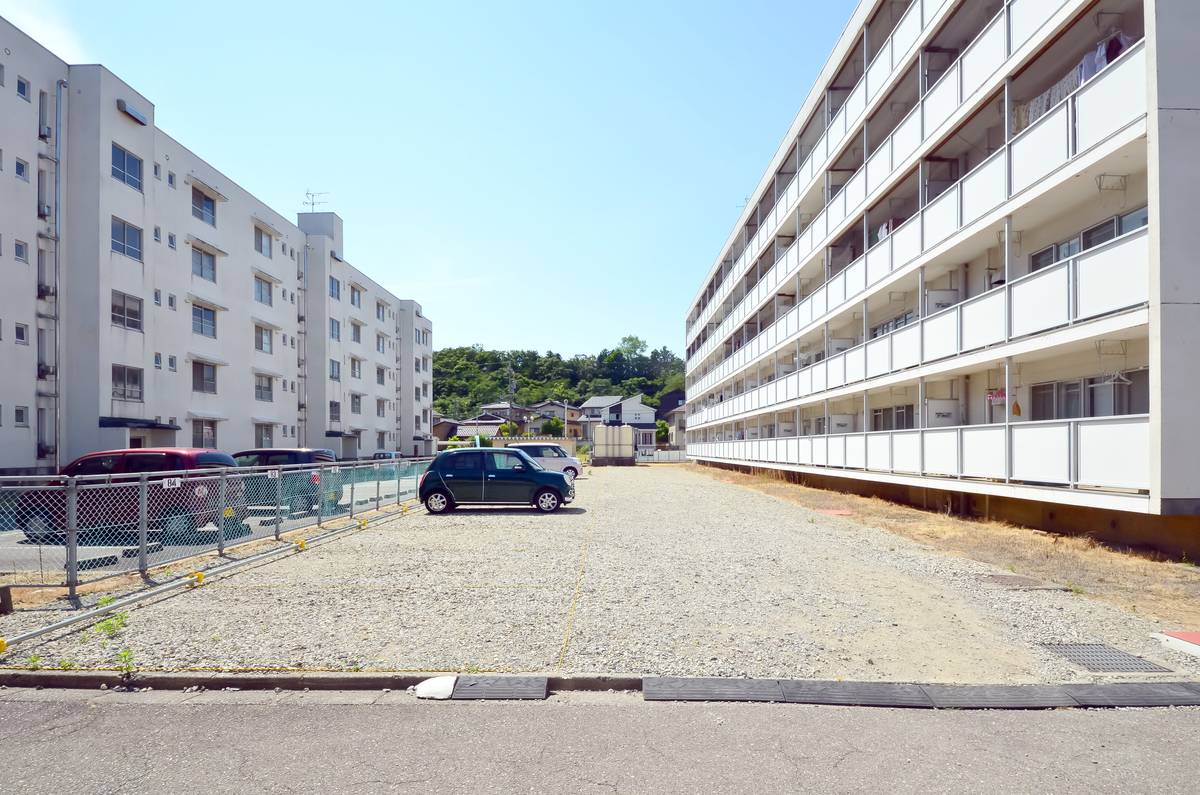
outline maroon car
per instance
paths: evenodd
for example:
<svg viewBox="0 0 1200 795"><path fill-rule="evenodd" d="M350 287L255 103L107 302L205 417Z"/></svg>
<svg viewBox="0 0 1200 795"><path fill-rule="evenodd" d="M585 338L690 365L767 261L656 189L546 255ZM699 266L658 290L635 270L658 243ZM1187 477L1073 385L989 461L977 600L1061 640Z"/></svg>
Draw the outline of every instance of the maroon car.
<svg viewBox="0 0 1200 795"><path fill-rule="evenodd" d="M67 465L60 474L86 479L77 481L77 524L80 544L120 545L139 542L139 474L147 474L147 532L151 540L174 544L204 544L219 525L227 536L244 535L246 514L243 480L235 476L226 479L226 510L221 517L219 472L213 470L237 467L231 455L213 450L190 448L143 448L92 452ZM27 540L36 543L64 543L67 524L67 481L53 481L51 487L25 489L18 499L16 515ZM209 532L200 529L210 524L215 527Z"/></svg>

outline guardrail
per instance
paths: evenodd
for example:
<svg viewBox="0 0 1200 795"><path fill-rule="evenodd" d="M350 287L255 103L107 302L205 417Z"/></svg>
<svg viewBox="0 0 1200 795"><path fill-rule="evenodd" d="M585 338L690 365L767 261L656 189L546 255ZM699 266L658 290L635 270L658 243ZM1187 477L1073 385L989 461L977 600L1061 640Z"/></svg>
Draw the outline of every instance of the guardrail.
<svg viewBox="0 0 1200 795"><path fill-rule="evenodd" d="M279 539L284 533L400 503L416 496L417 480L432 459L407 459L315 465L204 469L124 475L0 477L0 585L21 587L66 586L72 596L82 582L148 570L177 560L214 551L223 554L227 545L260 539Z"/></svg>

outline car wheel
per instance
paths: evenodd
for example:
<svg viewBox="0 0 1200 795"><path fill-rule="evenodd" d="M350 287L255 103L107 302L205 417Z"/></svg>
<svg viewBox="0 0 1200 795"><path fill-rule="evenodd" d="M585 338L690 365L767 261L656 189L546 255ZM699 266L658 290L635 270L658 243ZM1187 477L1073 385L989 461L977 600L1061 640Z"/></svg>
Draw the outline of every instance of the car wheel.
<svg viewBox="0 0 1200 795"><path fill-rule="evenodd" d="M567 467L563 472L567 479L569 483L573 483L578 476L578 473L576 469L572 467Z"/></svg>
<svg viewBox="0 0 1200 795"><path fill-rule="evenodd" d="M65 544L65 534L55 531L48 512L37 510L26 517L22 529L26 539L32 543L41 545L52 544Z"/></svg>
<svg viewBox="0 0 1200 795"><path fill-rule="evenodd" d="M557 492L550 489L544 489L535 496L534 504L537 509L544 513L551 513L557 510L561 507L561 500Z"/></svg>
<svg viewBox="0 0 1200 795"><path fill-rule="evenodd" d="M162 531L161 535L162 543L172 545L188 545L197 543L194 519L186 513L175 513L163 520Z"/></svg>
<svg viewBox="0 0 1200 795"><path fill-rule="evenodd" d="M424 504L427 511L432 514L438 514L445 513L453 509L453 504L448 494L443 491L433 491L428 494L424 500Z"/></svg>

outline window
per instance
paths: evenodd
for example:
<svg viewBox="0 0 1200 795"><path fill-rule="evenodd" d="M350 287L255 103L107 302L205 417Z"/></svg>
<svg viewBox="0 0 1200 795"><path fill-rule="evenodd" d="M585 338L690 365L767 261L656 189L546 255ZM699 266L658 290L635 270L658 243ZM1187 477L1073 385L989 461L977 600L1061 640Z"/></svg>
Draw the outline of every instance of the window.
<svg viewBox="0 0 1200 795"><path fill-rule="evenodd" d="M254 330L255 348L257 351L269 354L272 353L273 345L273 330L255 324Z"/></svg>
<svg viewBox="0 0 1200 795"><path fill-rule="evenodd" d="M217 434L216 421L212 420L208 420L192 419L192 425L193 431L192 446L199 448L217 448Z"/></svg>
<svg viewBox="0 0 1200 795"><path fill-rule="evenodd" d="M428 372L430 368L430 359L427 357L422 357L422 367L423 371Z"/></svg>
<svg viewBox="0 0 1200 795"><path fill-rule="evenodd" d="M193 216L201 220L207 224L215 227L215 200L194 186L192 189L192 212Z"/></svg>
<svg viewBox="0 0 1200 795"><path fill-rule="evenodd" d="M273 446L273 425L269 424L257 423L254 426L255 446L259 448L269 448Z"/></svg>
<svg viewBox="0 0 1200 795"><path fill-rule="evenodd" d="M159 352L154 352L154 365L155 369L160 370L162 369L162 354Z"/></svg>
<svg viewBox="0 0 1200 795"><path fill-rule="evenodd" d="M199 277L214 283L216 282L215 265L215 255L211 253L192 246L192 275Z"/></svg>
<svg viewBox="0 0 1200 795"><path fill-rule="evenodd" d="M352 321L351 325L352 337L352 341L356 343L361 343L361 330L362 328L360 324L354 323Z"/></svg>
<svg viewBox="0 0 1200 795"><path fill-rule="evenodd" d="M378 385L385 385L385 368L383 367L377 366L376 373L376 381Z"/></svg>
<svg viewBox="0 0 1200 795"><path fill-rule="evenodd" d="M120 400L140 402L143 398L143 369L113 364L112 369L112 398Z"/></svg>
<svg viewBox="0 0 1200 795"><path fill-rule="evenodd" d="M1108 220L1081 233L1081 248L1084 250L1100 245L1116 237L1117 233L1116 228L1116 223L1112 220Z"/></svg>
<svg viewBox="0 0 1200 795"><path fill-rule="evenodd" d="M362 404L362 396L357 394L351 394L351 413L355 415L361 414Z"/></svg>
<svg viewBox="0 0 1200 795"><path fill-rule="evenodd" d="M168 355L168 368L171 372L175 372L177 369L177 361L176 356L172 355Z"/></svg>
<svg viewBox="0 0 1200 795"><path fill-rule="evenodd" d="M273 305L273 287L272 283L259 277L254 277L254 297L255 301L269 306Z"/></svg>
<svg viewBox="0 0 1200 795"><path fill-rule="evenodd" d="M255 399L259 401L269 402L273 402L273 379L271 376L255 374Z"/></svg>
<svg viewBox="0 0 1200 795"><path fill-rule="evenodd" d="M25 78L18 76L16 86L17 95L27 101L31 101L31 89L30 82Z"/></svg>
<svg viewBox="0 0 1200 795"><path fill-rule="evenodd" d="M421 421L422 425L428 423L428 416L429 412L428 409L422 409Z"/></svg>
<svg viewBox="0 0 1200 795"><path fill-rule="evenodd" d="M14 256L17 261L28 263L28 243L18 240L14 242Z"/></svg>
<svg viewBox="0 0 1200 795"><path fill-rule="evenodd" d="M142 230L114 216L111 219L111 250L139 261L142 261Z"/></svg>
<svg viewBox="0 0 1200 795"><path fill-rule="evenodd" d="M331 275L329 278L329 296L336 300L340 300L340 281Z"/></svg>
<svg viewBox="0 0 1200 795"><path fill-rule="evenodd" d="M419 415L414 415L414 424L415 428L419 430L421 426L421 419Z"/></svg>
<svg viewBox="0 0 1200 795"><path fill-rule="evenodd" d="M143 303L142 299L114 290L111 294L111 324L140 332L143 328Z"/></svg>
<svg viewBox="0 0 1200 795"><path fill-rule="evenodd" d="M18 427L29 427L28 410L28 406L14 406L14 424Z"/></svg>
<svg viewBox="0 0 1200 795"><path fill-rule="evenodd" d="M358 288L352 285L350 288L350 301L353 306L361 307L362 295L362 291Z"/></svg>
<svg viewBox="0 0 1200 795"><path fill-rule="evenodd" d="M193 305L192 312L192 323L193 333L212 338L216 338L216 310L199 305Z"/></svg>
<svg viewBox="0 0 1200 795"><path fill-rule="evenodd" d="M168 186L173 189L176 187L176 176L174 172L168 171Z"/></svg>
<svg viewBox="0 0 1200 795"><path fill-rule="evenodd" d="M500 471L512 471L520 468L524 468L524 463L519 456L511 453L503 452L491 452L486 454L491 458L491 468Z"/></svg>
<svg viewBox="0 0 1200 795"><path fill-rule="evenodd" d="M381 418L386 416L386 399L376 399L376 411L377 417Z"/></svg>
<svg viewBox="0 0 1200 795"><path fill-rule="evenodd" d="M193 391L201 393L216 394L217 390L216 377L216 365L210 364L205 362L195 361L193 364Z"/></svg>
<svg viewBox="0 0 1200 795"><path fill-rule="evenodd" d="M385 352L386 338L381 334L377 334L376 341L376 348L377 352L381 353Z"/></svg>
<svg viewBox="0 0 1200 795"><path fill-rule="evenodd" d="M173 294L168 294L168 308L173 311L177 309L176 300L176 296Z"/></svg>
<svg viewBox="0 0 1200 795"><path fill-rule="evenodd" d="M330 339L340 341L340 321L332 318L330 320Z"/></svg>
<svg viewBox="0 0 1200 795"><path fill-rule="evenodd" d="M143 161L114 142L112 143L111 172L113 177L140 192L142 191Z"/></svg>
<svg viewBox="0 0 1200 795"><path fill-rule="evenodd" d="M161 165L156 162L153 165L153 174L156 179L161 180Z"/></svg>
<svg viewBox="0 0 1200 795"><path fill-rule="evenodd" d="M336 381L340 381L340 361L331 359L329 361L329 379Z"/></svg>
<svg viewBox="0 0 1200 795"><path fill-rule="evenodd" d="M414 387L414 400L419 401L421 397L420 389L418 387Z"/></svg>
<svg viewBox="0 0 1200 795"><path fill-rule="evenodd" d="M361 379L362 371L362 360L355 358L351 358L350 362L351 364L351 377L355 379Z"/></svg>
<svg viewBox="0 0 1200 795"><path fill-rule="evenodd" d="M1147 225L1148 223L1148 208L1144 207L1121 216L1119 220L1119 233L1124 234Z"/></svg>
<svg viewBox="0 0 1200 795"><path fill-rule="evenodd" d="M384 449L386 445L386 432L377 432L376 445L378 449Z"/></svg>
<svg viewBox="0 0 1200 795"><path fill-rule="evenodd" d="M29 181L29 167L27 162L19 158L15 158L14 174L17 178L27 182Z"/></svg>
<svg viewBox="0 0 1200 795"><path fill-rule="evenodd" d="M429 394L429 383L422 383L422 397L427 398Z"/></svg>
<svg viewBox="0 0 1200 795"><path fill-rule="evenodd" d="M155 242L161 242L161 227L156 225L153 229L153 238Z"/></svg>
<svg viewBox="0 0 1200 795"><path fill-rule="evenodd" d="M272 257L272 236L259 227L255 227L254 232L254 247L257 252L268 258Z"/></svg>
<svg viewBox="0 0 1200 795"><path fill-rule="evenodd" d="M168 233L168 244L169 248L173 250L177 248L176 235L173 233Z"/></svg>
<svg viewBox="0 0 1200 795"><path fill-rule="evenodd" d="M377 301L376 308L376 316L377 320L383 321L385 316L385 309L386 305L382 302Z"/></svg>
<svg viewBox="0 0 1200 795"><path fill-rule="evenodd" d="M329 417L330 421L336 422L340 421L340 402L336 401L329 401Z"/></svg>
<svg viewBox="0 0 1200 795"><path fill-rule="evenodd" d="M414 357L414 369L418 374L421 370L421 362L420 358Z"/></svg>
<svg viewBox="0 0 1200 795"><path fill-rule="evenodd" d="M28 326L25 324L18 323L14 325L14 341L16 344L29 345L28 332Z"/></svg>

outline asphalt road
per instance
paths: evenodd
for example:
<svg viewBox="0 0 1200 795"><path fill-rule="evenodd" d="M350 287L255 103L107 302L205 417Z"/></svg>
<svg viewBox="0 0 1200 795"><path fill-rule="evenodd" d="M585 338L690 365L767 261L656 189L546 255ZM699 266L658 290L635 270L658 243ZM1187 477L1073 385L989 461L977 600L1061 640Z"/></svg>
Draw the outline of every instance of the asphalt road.
<svg viewBox="0 0 1200 795"><path fill-rule="evenodd" d="M776 791L1009 792L1195 792L1200 773L1200 709L1017 712L941 712L744 704L648 704L629 694L575 694L537 703L419 703L405 693L331 693L215 692L202 694L0 690L0 748L6 791L26 793L97 792L517 791L536 792L772 792Z"/></svg>

